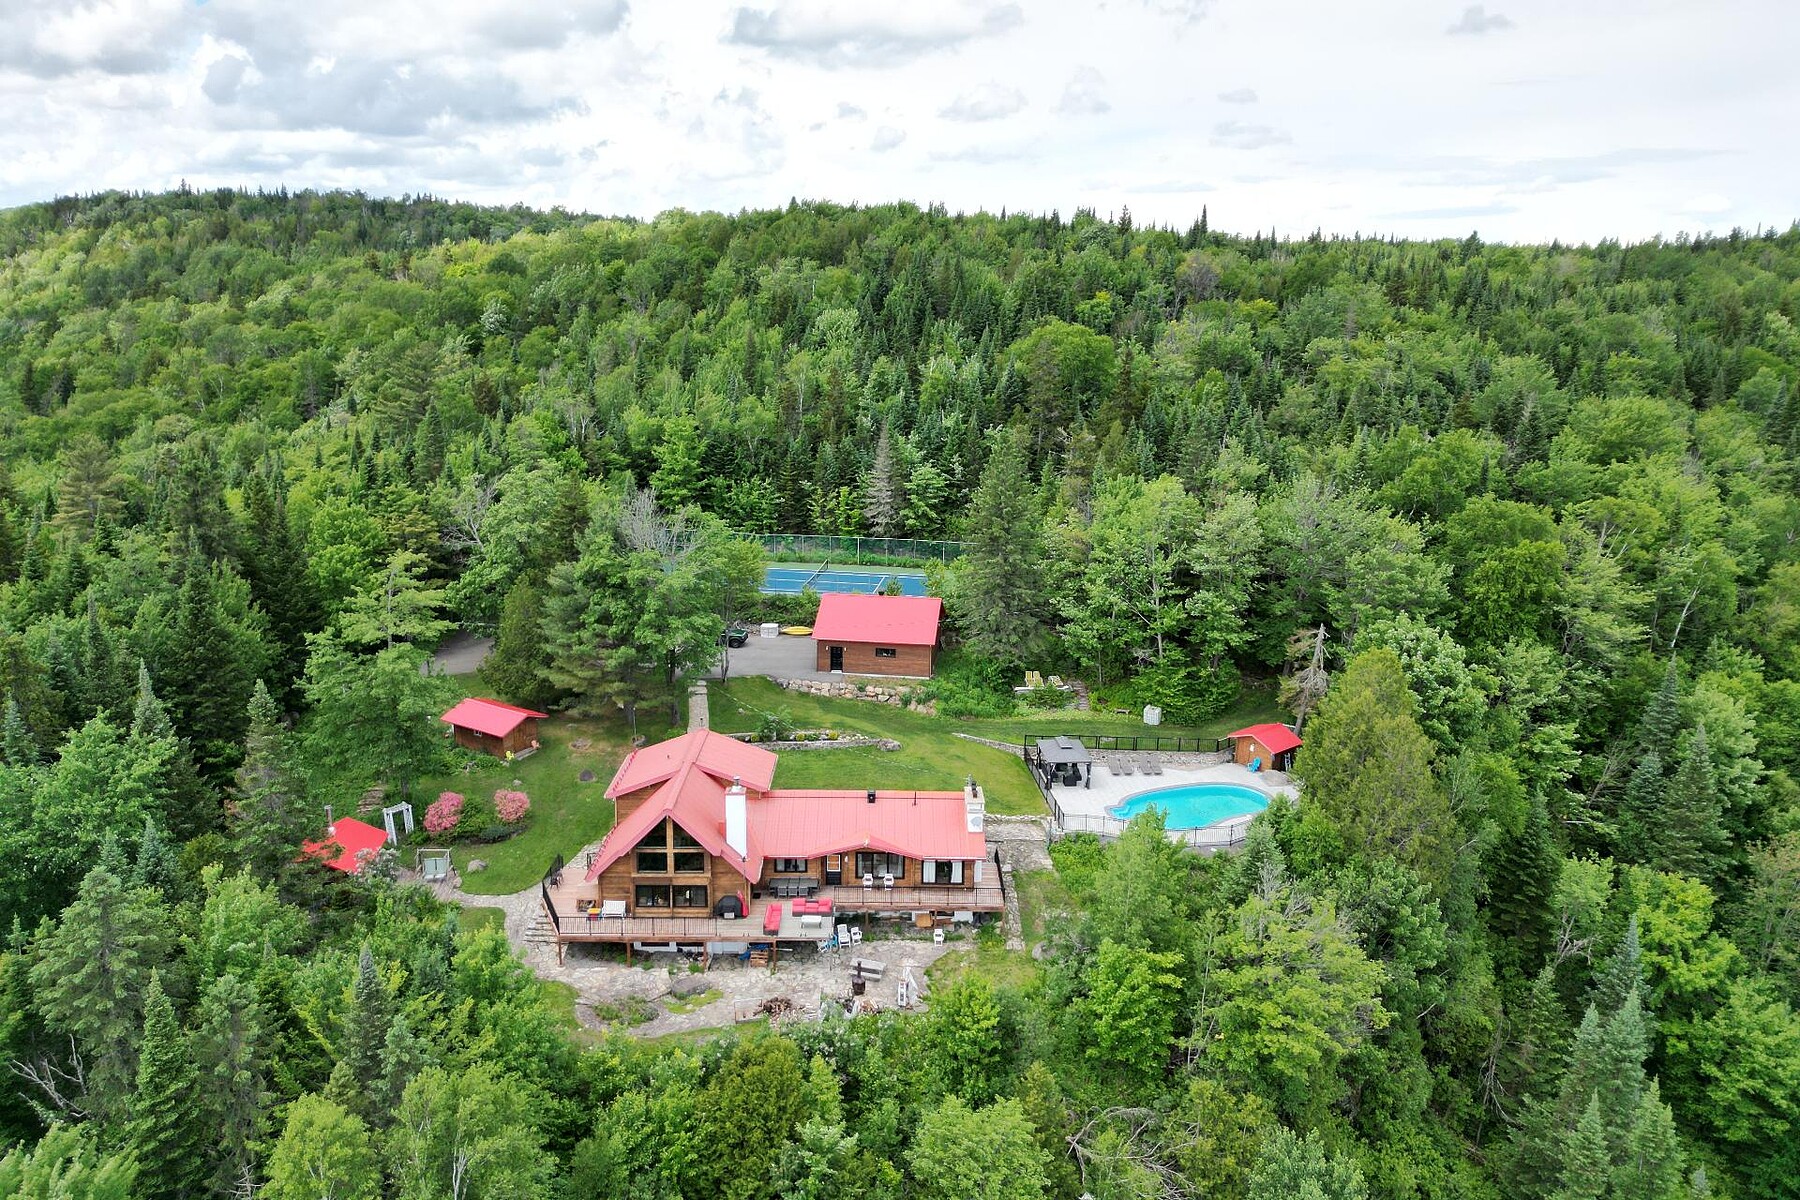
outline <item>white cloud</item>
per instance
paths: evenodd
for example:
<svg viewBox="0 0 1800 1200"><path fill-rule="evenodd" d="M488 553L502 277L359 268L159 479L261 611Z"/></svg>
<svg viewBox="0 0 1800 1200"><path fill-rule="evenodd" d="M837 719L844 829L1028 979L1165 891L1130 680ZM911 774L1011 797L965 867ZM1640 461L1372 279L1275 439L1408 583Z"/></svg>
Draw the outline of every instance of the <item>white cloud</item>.
<svg viewBox="0 0 1800 1200"><path fill-rule="evenodd" d="M1105 80L1099 71L1092 67L1085 65L1078 68L1065 86L1057 111L1066 115L1103 115L1112 108L1104 93Z"/></svg>
<svg viewBox="0 0 1800 1200"><path fill-rule="evenodd" d="M112 187L334 186L650 216L669 207L723 210L784 204L791 195L870 203L901 198L966 210L1131 209L1137 221L1187 227L1204 196L1214 228L1385 232L1520 239L1638 237L1712 225L1787 224L1796 214L1800 157L1762 152L1791 140L1785 115L1800 109L1800 77L1785 59L1800 39L1800 5L1744 0L1698 20L1673 0L1597 0L1587 5L1521 0L1456 1L1423 18L1415 0L1311 6L1303 23L1279 6L1136 0L1097 10L1010 0L929 0L851 5L829 0L523 0L510 6L475 0L0 0L0 205Z"/></svg>
<svg viewBox="0 0 1800 1200"><path fill-rule="evenodd" d="M1453 35L1470 35L1477 36L1512 28L1513 24L1512 19L1498 12L1488 13L1483 5L1471 5L1465 9L1457 21L1448 27L1446 32Z"/></svg>
<svg viewBox="0 0 1800 1200"><path fill-rule="evenodd" d="M1211 143L1215 146L1245 150L1254 150L1287 143L1292 140L1288 133L1268 125L1247 123L1233 120L1216 123L1212 130Z"/></svg>
<svg viewBox="0 0 1800 1200"><path fill-rule="evenodd" d="M1019 112L1027 104L1024 95L1018 89L995 83L987 83L971 91L959 95L948 105L939 110L939 115L949 120L961 122L983 122L1001 119Z"/></svg>

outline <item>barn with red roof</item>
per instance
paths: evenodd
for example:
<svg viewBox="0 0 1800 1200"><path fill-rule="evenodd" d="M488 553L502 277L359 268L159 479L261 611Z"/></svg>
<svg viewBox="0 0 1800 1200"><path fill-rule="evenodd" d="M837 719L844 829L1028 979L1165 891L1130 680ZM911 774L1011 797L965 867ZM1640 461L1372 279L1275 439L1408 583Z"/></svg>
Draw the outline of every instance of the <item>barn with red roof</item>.
<svg viewBox="0 0 1800 1200"><path fill-rule="evenodd" d="M441 720L450 725L457 743L469 749L502 757L510 753L519 757L538 748L538 721L546 718L547 714L485 698L470 698L461 701L442 716Z"/></svg>
<svg viewBox="0 0 1800 1200"><path fill-rule="evenodd" d="M852 674L928 677L933 673L943 613L941 598L829 593L820 597L819 613L813 627L817 670Z"/></svg>

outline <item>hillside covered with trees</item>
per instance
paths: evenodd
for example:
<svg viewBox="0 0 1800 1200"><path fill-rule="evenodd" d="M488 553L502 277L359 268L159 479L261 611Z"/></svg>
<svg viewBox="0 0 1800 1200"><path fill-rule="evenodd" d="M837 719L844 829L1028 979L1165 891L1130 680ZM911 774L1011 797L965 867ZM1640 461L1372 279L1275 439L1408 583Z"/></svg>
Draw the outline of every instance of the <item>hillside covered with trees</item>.
<svg viewBox="0 0 1800 1200"><path fill-rule="evenodd" d="M1649 1198L1793 1196L1800 1158L1800 231L1593 247L1221 235L1112 220L802 204L733 216L671 212L650 223L355 195L186 192L64 200L0 212L0 1018L0 1193L81 1197L850 1197ZM1067 907L1025 981L958 981L920 1019L885 1015L689 1046L578 1040L496 931L459 932L455 912L379 878L351 886L295 859L330 805L439 771L446 684L419 667L451 627L498 634L485 681L508 700L619 719L671 702L710 660L721 617L749 605L762 553L732 533L860 534L963 541L965 554L934 572L959 644L937 692L947 711L998 712L1024 667L1084 677L1108 698L1198 720L1270 676L1304 729L1301 804L1270 809L1241 854L1200 858L1166 842L1151 815L1110 846L1070 837L1054 851Z"/></svg>

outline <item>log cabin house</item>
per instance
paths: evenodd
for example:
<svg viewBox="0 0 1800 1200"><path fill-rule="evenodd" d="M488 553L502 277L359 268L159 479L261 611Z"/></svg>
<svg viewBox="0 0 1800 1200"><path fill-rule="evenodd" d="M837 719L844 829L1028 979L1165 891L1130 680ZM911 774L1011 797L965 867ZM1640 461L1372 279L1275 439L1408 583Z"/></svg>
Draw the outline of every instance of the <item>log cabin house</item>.
<svg viewBox="0 0 1800 1200"><path fill-rule="evenodd" d="M930 914L967 920L1004 907L1000 875L985 838L985 797L972 779L961 791L805 790L773 788L776 754L703 729L632 751L621 764L605 794L616 802L615 826L578 879L573 868L555 871L544 883L543 902L560 947L573 941L690 946L711 952L752 942L829 942L839 924L854 914Z"/></svg>

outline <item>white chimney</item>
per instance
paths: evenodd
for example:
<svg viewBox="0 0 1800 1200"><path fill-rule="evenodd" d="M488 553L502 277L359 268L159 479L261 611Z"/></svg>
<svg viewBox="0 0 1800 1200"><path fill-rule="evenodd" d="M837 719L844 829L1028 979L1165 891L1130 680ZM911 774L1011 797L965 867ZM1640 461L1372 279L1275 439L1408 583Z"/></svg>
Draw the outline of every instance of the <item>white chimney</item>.
<svg viewBox="0 0 1800 1200"><path fill-rule="evenodd" d="M725 808L725 843L741 858L747 857L748 837L747 794L741 783L734 782L726 791L724 800Z"/></svg>
<svg viewBox="0 0 1800 1200"><path fill-rule="evenodd" d="M985 806L985 797L981 787L970 777L966 783L964 789L966 829L970 833L980 833L984 832Z"/></svg>

